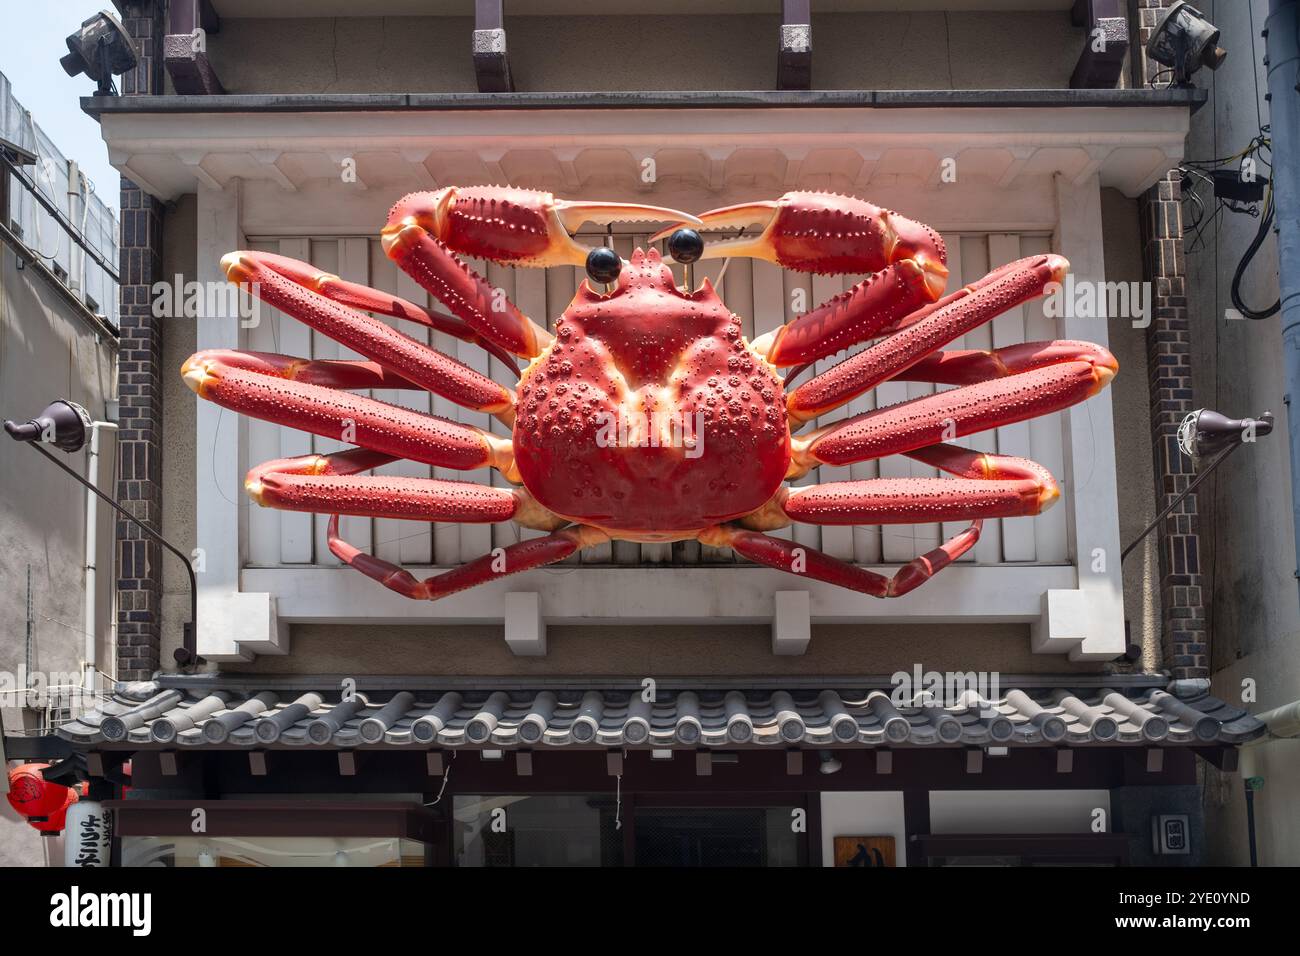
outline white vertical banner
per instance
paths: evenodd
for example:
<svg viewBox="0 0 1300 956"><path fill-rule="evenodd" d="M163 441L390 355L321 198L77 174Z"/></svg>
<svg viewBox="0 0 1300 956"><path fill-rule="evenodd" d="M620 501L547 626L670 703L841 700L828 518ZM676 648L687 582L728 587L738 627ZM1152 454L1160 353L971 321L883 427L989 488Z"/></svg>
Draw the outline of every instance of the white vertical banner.
<svg viewBox="0 0 1300 956"><path fill-rule="evenodd" d="M67 809L64 834L64 865L68 867L106 867L110 865L110 853L112 829L111 812L105 809L99 801L80 799Z"/></svg>

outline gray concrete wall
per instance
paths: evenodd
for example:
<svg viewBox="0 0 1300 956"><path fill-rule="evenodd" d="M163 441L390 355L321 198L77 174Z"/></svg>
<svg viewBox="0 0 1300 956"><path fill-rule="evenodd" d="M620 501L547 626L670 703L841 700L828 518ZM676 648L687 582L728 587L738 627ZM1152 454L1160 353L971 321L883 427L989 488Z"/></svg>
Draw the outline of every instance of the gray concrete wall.
<svg viewBox="0 0 1300 956"><path fill-rule="evenodd" d="M863 13L815 15L813 86L826 89L1066 88L1087 32L1070 24L1067 10L1031 13ZM775 83L779 17L749 15L680 17L624 15L611 17L513 16L507 23L510 64L520 91L710 89L771 89ZM234 93L400 92L474 91L476 86L471 57L472 19L427 17L383 18L350 17L345 19L225 19L209 40L210 57L227 91Z"/></svg>
<svg viewBox="0 0 1300 956"><path fill-rule="evenodd" d="M1294 547L1279 318L1255 321L1226 319L1232 274L1259 221L1227 212L1207 230L1199 247L1187 252L1188 292L1197 404L1239 417L1271 410L1278 416L1278 433L1236 453L1206 483L1199 502L1202 519L1201 556L1210 585L1210 646L1216 695L1240 702L1245 680L1256 682L1259 699L1249 709L1263 710L1300 698L1300 620ZM1198 74L1197 84L1210 90L1211 101L1194 117L1187 155L1193 159L1224 158L1241 150L1268 119L1262 43L1258 36L1267 15L1268 0L1201 3L1200 7L1222 30L1229 56L1219 72ZM1295 822L1294 802L1300 791L1300 741L1280 741L1261 748L1258 771L1267 781L1256 802L1261 865L1300 864L1300 831ZM1212 845L1209 863L1242 864L1247 861L1245 810L1241 779L1207 769L1206 826ZM1258 310L1277 300L1277 245L1270 235L1256 257L1243 288L1247 304ZM1194 234L1187 221L1190 205L1184 204L1185 229Z"/></svg>
<svg viewBox="0 0 1300 956"><path fill-rule="evenodd" d="M30 567L34 653L29 666L45 675L79 674L87 630L99 634L98 663L100 670L112 673L111 606L114 575L113 516L105 506L98 508L97 619L87 624L84 607L85 491L33 450L0 438L0 627L0 669L16 681L20 667L26 666L27 578ZM105 402L116 390L116 340L100 335L31 267L20 270L11 247L0 245L0 417L26 421L54 399L67 398L84 406L97 418L105 418ZM43 861L40 837L3 802L0 812L0 865L38 865ZM12 705L16 698L5 695L0 711L6 733L39 727L39 713ZM102 435L99 484L111 490L117 465L112 434ZM66 456L56 451L69 466L85 474L85 451Z"/></svg>

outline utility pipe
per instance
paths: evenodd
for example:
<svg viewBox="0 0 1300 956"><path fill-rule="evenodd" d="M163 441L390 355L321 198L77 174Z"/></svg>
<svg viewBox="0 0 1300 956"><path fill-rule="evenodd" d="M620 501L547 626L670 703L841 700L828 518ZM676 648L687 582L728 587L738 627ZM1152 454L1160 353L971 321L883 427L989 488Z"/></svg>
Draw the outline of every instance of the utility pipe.
<svg viewBox="0 0 1300 956"><path fill-rule="evenodd" d="M85 541L84 600L85 646L83 687L86 692L93 695L97 688L97 660L98 636L96 628L97 620L97 521L98 497L93 489L98 487L99 471L99 440L101 428L117 430L118 424L104 421L93 421L90 427L90 436L88 446L87 479L91 487L85 491Z"/></svg>
<svg viewBox="0 0 1300 956"><path fill-rule="evenodd" d="M1279 265L1279 291L1285 382L1289 402L1287 426L1290 450L1293 525L1297 559L1296 568L1300 574L1300 93L1296 90L1300 77L1300 41L1297 37L1297 0L1272 0L1264 31L1270 123L1273 183Z"/></svg>

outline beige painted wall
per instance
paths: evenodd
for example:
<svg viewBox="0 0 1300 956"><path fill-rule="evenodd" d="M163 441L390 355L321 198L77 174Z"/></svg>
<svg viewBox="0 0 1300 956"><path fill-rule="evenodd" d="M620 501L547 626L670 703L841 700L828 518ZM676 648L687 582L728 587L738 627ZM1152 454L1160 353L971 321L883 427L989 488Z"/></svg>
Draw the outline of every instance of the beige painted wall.
<svg viewBox="0 0 1300 956"><path fill-rule="evenodd" d="M1194 250L1187 252L1188 300L1196 404L1238 417L1272 410L1278 418L1274 435L1239 451L1209 478L1198 497L1201 520L1201 554L1210 622L1210 648L1215 694L1240 703L1245 680L1253 682L1258 697L1242 704L1258 712L1300 699L1300 605L1297 589L1291 494L1279 316L1257 321L1228 319L1230 281L1241 254L1257 230L1258 219L1225 213ZM1198 74L1197 84L1209 90L1210 100L1193 118L1187 156L1197 160L1231 155L1242 149L1269 118L1260 30L1267 16L1268 0L1219 2L1202 6L1231 42L1228 58L1218 72ZM1255 798L1260 865L1300 864L1300 831L1294 806L1300 791L1300 740L1278 740L1259 749L1254 771L1265 778L1264 790ZM1245 802L1241 777L1205 768L1207 862L1239 866L1247 862ZM1246 275L1242 293L1248 305L1261 310L1278 297L1278 254L1274 235L1268 235Z"/></svg>
<svg viewBox="0 0 1300 956"><path fill-rule="evenodd" d="M814 16L814 87L824 89L905 89L1066 88L1087 32L1071 26L1066 10L1031 13L925 13L831 14ZM775 81L779 16L646 16L626 15L614 17L514 17L506 23L510 60L517 88L522 91L715 89L771 89ZM471 57L472 18L426 17L346 19L223 19L221 31L209 37L209 53L225 88L231 93L400 92L474 91L476 87Z"/></svg>
<svg viewBox="0 0 1300 956"><path fill-rule="evenodd" d="M1157 513L1154 494L1154 462L1151 445L1145 328L1135 328L1130 320L1112 319L1109 327L1110 349L1119 362L1120 372L1110 386L1113 408L1121 543L1124 547L1144 530ZM1161 667L1160 601L1157 539L1154 533L1146 538L1124 564L1124 605L1132 642L1142 647L1141 670L1154 671ZM1107 282L1142 282L1141 244L1136 200L1128 199L1114 189L1101 190Z"/></svg>

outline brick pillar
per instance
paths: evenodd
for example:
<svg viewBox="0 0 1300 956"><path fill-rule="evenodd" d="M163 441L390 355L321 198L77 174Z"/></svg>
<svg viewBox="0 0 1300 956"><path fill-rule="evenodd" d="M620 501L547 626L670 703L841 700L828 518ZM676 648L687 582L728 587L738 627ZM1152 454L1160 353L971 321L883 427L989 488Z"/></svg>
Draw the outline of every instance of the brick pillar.
<svg viewBox="0 0 1300 956"><path fill-rule="evenodd" d="M151 315L151 286L162 277L162 204L123 176L120 193L121 223L120 264L120 335L118 377L120 408L118 499L136 518L158 530L162 521L162 390L161 386L162 320ZM118 680L146 680L159 668L162 549L125 520L117 520L118 563L117 597L118 603L117 674ZM162 91L163 3L150 0L128 0L118 4L125 28L137 44L141 59L136 69L120 78L122 95L149 95Z"/></svg>
<svg viewBox="0 0 1300 956"><path fill-rule="evenodd" d="M1173 169L1138 200L1144 259L1144 277L1152 286L1152 313L1147 335L1149 390L1157 511L1167 506L1194 478L1192 462L1177 449L1177 433L1180 422L1193 408L1190 331L1186 294L1181 202L1180 173ZM1203 600L1197 496L1193 493L1157 527L1162 614L1162 653L1164 666L1177 678L1209 677L1206 611ZM1136 83L1148 82L1161 66L1146 61L1145 46L1154 25L1172 0L1138 0L1138 46L1133 66Z"/></svg>

